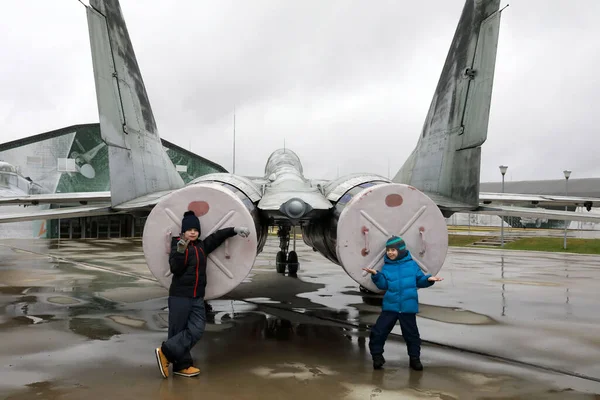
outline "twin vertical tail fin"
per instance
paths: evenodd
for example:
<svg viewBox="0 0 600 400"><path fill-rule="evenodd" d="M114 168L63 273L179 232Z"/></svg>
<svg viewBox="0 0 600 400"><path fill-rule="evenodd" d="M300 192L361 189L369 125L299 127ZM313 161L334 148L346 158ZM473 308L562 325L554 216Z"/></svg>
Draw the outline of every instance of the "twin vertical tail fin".
<svg viewBox="0 0 600 400"><path fill-rule="evenodd" d="M394 182L409 184L428 194L438 205L447 216L454 212L477 207L479 203L479 194L481 146L486 141L500 23L499 0L467 0L464 7L434 95L417 146L404 165L393 179Z"/></svg>
<svg viewBox="0 0 600 400"><path fill-rule="evenodd" d="M141 73L134 52L120 5L118 0L91 0L87 13L101 134L109 149L109 162L112 205L115 206L151 193L181 188L184 183L162 145Z"/></svg>

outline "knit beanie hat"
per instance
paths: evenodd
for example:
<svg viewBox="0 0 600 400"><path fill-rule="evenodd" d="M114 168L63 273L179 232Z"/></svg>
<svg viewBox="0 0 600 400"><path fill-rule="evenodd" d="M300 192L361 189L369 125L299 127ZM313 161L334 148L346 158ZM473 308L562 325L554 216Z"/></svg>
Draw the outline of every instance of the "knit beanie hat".
<svg viewBox="0 0 600 400"><path fill-rule="evenodd" d="M192 211L186 211L182 220L181 231L183 233L187 232L186 231L194 228L198 230L199 234L201 232L199 219L196 217L194 212Z"/></svg>
<svg viewBox="0 0 600 400"><path fill-rule="evenodd" d="M397 258L401 258L405 257L408 252L407 248L406 250L406 245L404 241L401 237L396 236L392 236L387 240L386 245L386 250L389 248L393 248L397 249L399 254Z"/></svg>

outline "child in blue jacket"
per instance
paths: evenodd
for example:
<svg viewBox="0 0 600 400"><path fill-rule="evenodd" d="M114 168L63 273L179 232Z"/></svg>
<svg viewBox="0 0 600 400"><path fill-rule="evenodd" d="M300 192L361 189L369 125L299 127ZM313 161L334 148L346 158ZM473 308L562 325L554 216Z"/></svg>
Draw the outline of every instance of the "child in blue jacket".
<svg viewBox="0 0 600 400"><path fill-rule="evenodd" d="M380 272L369 268L362 268L371 274L371 279L378 288L386 291L383 300L382 311L376 323L371 330L369 346L373 361L373 369L380 369L385 362L383 355L383 349L386 339L398 320L406 343L410 362L410 367L419 371L423 369L420 359L420 352L421 342L415 316L418 312L418 297L417 288L426 288L432 286L435 281L442 281L442 278L424 274L407 249L404 241L399 236L393 236L386 242L386 253L384 257L384 266Z"/></svg>

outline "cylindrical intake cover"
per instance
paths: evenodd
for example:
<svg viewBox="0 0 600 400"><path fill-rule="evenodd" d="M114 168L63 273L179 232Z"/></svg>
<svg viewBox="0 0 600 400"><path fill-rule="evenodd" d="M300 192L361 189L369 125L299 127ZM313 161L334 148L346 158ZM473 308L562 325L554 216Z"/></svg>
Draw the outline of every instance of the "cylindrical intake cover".
<svg viewBox="0 0 600 400"><path fill-rule="evenodd" d="M413 258L425 273L437 274L443 265L448 247L448 235L446 221L436 204L428 196L411 186L393 183L377 185L365 189L353 197L341 213L337 227L337 257L344 269L357 283L374 292L381 292L373 283L369 274L361 269L367 267L379 270L382 268L386 240L393 235L402 236Z"/></svg>
<svg viewBox="0 0 600 400"><path fill-rule="evenodd" d="M171 238L180 235L181 220L185 211L193 210L200 220L201 230L200 238L204 239L218 229L245 226L251 231L247 238L236 236L229 238L218 248L207 256L207 282L205 299L217 298L227 293L240 284L248 275L254 263L257 253L257 234L254 220L247 208L235 194L220 185L212 183L198 183L175 191L161 199L148 216L143 232L143 250L149 269L162 285L167 288L170 286L172 276L169 265L169 257Z"/></svg>

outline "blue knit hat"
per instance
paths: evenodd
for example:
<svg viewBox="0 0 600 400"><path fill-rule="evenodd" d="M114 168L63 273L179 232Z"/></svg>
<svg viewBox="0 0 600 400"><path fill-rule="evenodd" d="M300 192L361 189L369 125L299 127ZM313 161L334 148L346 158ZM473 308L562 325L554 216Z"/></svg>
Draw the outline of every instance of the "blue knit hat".
<svg viewBox="0 0 600 400"><path fill-rule="evenodd" d="M387 240L386 245L386 250L390 248L396 248L399 254L397 258L401 258L405 257L408 252L407 248L406 250L406 245L404 241L401 237L397 236L392 236Z"/></svg>
<svg viewBox="0 0 600 400"><path fill-rule="evenodd" d="M182 220L181 231L183 233L187 232L186 231L194 228L198 230L200 236L200 232L201 232L199 219L196 217L194 212L192 211L188 211L184 213L184 216Z"/></svg>
<svg viewBox="0 0 600 400"><path fill-rule="evenodd" d="M400 251L406 249L406 245L404 241L401 237L395 236L391 236L386 243L386 249L389 248L395 248Z"/></svg>

